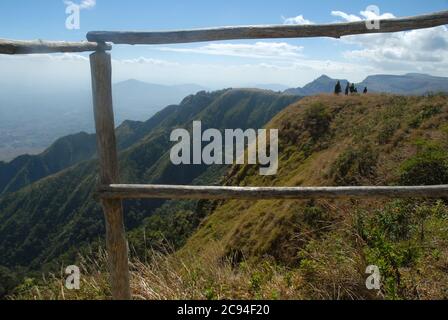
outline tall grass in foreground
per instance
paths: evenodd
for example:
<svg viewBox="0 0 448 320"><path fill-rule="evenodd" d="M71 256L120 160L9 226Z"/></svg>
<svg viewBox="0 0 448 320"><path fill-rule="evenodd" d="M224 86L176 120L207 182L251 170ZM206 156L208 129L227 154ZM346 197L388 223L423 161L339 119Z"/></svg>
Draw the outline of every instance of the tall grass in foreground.
<svg viewBox="0 0 448 320"><path fill-rule="evenodd" d="M149 252L150 259L146 262L138 259L131 260L131 287L134 299L143 300L169 300L192 299L198 300L233 299L306 299L311 297L307 291L311 290L315 291L314 298L327 299L350 298L354 299L361 298L347 282L353 282L352 273L347 274L342 278L332 273L337 269L332 268L328 269L329 274L325 276L321 273L322 280L328 276L330 282L323 288L318 289L316 284L304 284L304 279L297 270L292 270L278 265L268 260L257 264L253 264L245 261L236 263L229 258L222 258L223 250L215 246L200 258L190 257L185 258L175 254L151 250ZM89 258L80 258L81 282L79 290L68 290L65 286L65 275L63 270L58 274L52 274L37 281L29 279L22 284L10 298L16 300L86 300L107 299L111 298L107 268L107 255L102 249L96 255Z"/></svg>
<svg viewBox="0 0 448 320"><path fill-rule="evenodd" d="M222 258L222 251L216 247L198 259L191 257L187 258L165 252L150 250L147 262L137 259L131 260L131 287L134 299L149 300L208 299L293 299L304 298L297 294L296 286L302 281L299 277L285 269L267 262L257 266L251 266L245 262L241 262L236 266L231 259ZM68 290L65 286L65 275L62 269L60 274L54 274L44 277L38 281L27 279L10 298L16 300L67 300L90 299L111 299L107 270L107 255L102 249L93 257L81 259L81 282L79 290Z"/></svg>

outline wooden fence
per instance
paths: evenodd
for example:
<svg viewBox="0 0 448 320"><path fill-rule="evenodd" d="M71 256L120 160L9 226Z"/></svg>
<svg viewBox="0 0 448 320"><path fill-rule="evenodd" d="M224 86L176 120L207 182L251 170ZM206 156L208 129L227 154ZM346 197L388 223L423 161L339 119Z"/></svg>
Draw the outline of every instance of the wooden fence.
<svg viewBox="0 0 448 320"><path fill-rule="evenodd" d="M69 42L0 40L0 54L25 54L96 51L90 56L94 112L100 173L100 184L97 192L103 207L106 224L106 243L108 254L113 299L127 300L131 298L128 258L128 248L123 220L122 200L140 198L185 199L298 199L321 198L362 197L406 198L411 197L438 198L448 196L448 185L435 186L359 187L273 187L266 188L252 187L173 186L151 185L120 185L112 97L112 81L111 55L106 51L113 49L109 42L117 44L167 44L239 39L284 38L327 37L338 38L349 35L396 32L440 26L448 24L448 10L430 14L398 19L378 20L380 29L369 29L365 21L347 23L312 25L249 26L158 32L114 32L94 31L87 34L87 42Z"/></svg>

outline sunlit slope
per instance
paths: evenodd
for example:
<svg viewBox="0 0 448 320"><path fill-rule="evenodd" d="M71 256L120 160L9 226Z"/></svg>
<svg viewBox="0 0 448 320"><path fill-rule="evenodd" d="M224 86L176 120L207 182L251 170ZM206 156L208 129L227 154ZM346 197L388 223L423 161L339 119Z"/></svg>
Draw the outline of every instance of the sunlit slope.
<svg viewBox="0 0 448 320"><path fill-rule="evenodd" d="M448 184L447 150L448 146L448 97L443 95L408 97L380 94L348 96L323 95L305 98L285 109L269 123L267 127L279 129L279 149L280 161L278 174L271 177L260 176L255 166L235 166L225 180L226 185L255 186L316 186L422 184ZM318 238L351 222L358 211L384 207L384 200L346 200L324 201L228 201L214 202L208 216L199 229L190 239L181 252L206 252L208 244L216 242L224 246L226 253L237 258L248 257L271 257L292 264L301 263L298 255L311 239Z"/></svg>

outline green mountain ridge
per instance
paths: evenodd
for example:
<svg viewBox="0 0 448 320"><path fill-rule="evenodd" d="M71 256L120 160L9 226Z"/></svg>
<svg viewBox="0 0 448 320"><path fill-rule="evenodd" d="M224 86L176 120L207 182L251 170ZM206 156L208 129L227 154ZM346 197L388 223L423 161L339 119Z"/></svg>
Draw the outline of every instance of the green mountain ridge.
<svg viewBox="0 0 448 320"><path fill-rule="evenodd" d="M51 266L57 258L73 259L82 247L104 237L104 229L102 213L99 205L93 199L97 177L97 165L95 160L87 160L36 182L14 193L3 195L0 200L0 265L11 267L21 266L36 270ZM214 168L205 166L173 166L169 160L169 149L172 144L169 140L171 130L179 127L190 128L193 120L202 120L204 127L225 128L261 128L276 114L300 97L259 90L228 89L209 93L203 92L185 98L180 105L167 107L145 122L126 121L116 130L121 151L119 155L122 182L135 183L190 183L196 181L208 171L212 172ZM165 201L125 201L126 223L128 230L138 227L144 218L148 216Z"/></svg>
<svg viewBox="0 0 448 320"><path fill-rule="evenodd" d="M23 187L40 179L64 169L81 161L86 160L94 155L96 151L95 136L83 132L78 134L65 137L58 140L40 155L27 155L21 156L8 163L0 162L0 194L10 193L18 190Z"/></svg>
<svg viewBox="0 0 448 320"><path fill-rule="evenodd" d="M43 152L37 155L25 155L17 157L13 161L6 163L0 161L0 195L3 194L14 192L36 181L58 172L76 164L94 157L96 153L96 138L95 134L89 134L82 132L77 134L67 136L59 139ZM155 115L145 122L127 120L122 123L116 130L118 149L123 150L135 143L148 133L152 128L160 123L171 112L175 111L178 107L174 105L167 107Z"/></svg>

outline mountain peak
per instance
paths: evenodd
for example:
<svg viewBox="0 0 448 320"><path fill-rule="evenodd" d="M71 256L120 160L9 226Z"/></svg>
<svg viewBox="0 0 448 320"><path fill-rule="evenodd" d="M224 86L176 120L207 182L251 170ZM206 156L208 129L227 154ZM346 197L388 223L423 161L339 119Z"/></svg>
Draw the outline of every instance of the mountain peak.
<svg viewBox="0 0 448 320"><path fill-rule="evenodd" d="M313 81L324 80L333 80L332 78L324 74L322 75L315 80Z"/></svg>
<svg viewBox="0 0 448 320"><path fill-rule="evenodd" d="M130 79L129 79L116 83L119 84L140 84L145 82L132 78Z"/></svg>

